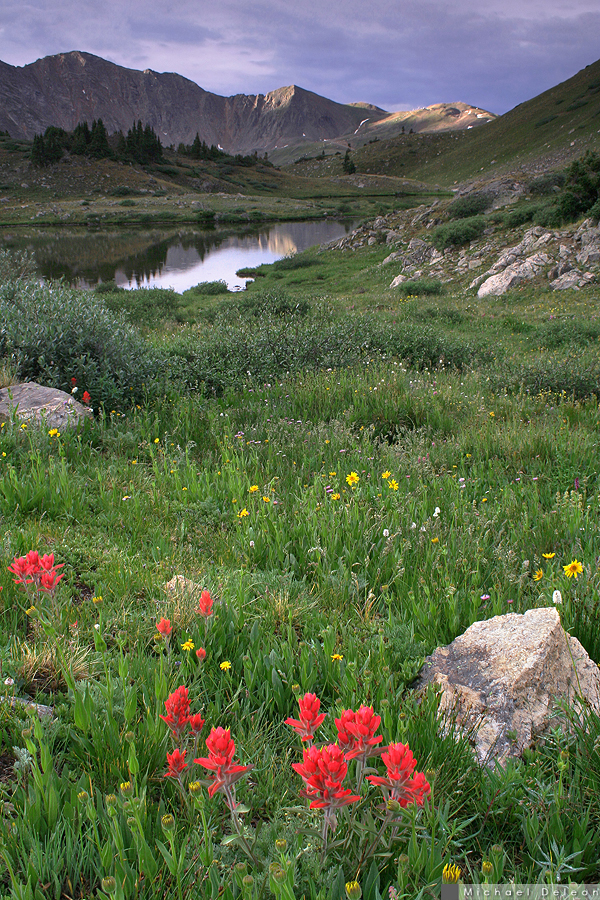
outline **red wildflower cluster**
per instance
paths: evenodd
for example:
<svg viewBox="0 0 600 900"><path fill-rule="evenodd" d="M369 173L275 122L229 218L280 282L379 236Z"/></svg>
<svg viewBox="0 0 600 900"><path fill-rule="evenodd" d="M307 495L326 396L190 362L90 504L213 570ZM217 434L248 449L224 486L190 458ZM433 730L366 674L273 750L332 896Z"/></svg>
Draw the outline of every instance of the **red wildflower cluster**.
<svg viewBox="0 0 600 900"><path fill-rule="evenodd" d="M47 554L41 557L38 552L32 550L22 557L14 557L12 565L8 566L8 570L16 576L13 583L24 585L34 585L34 589L49 592L53 592L64 575L57 572L64 564L54 565L54 554Z"/></svg>
<svg viewBox="0 0 600 900"><path fill-rule="evenodd" d="M300 736L302 741L312 741L316 730L321 725L325 718L325 714L319 714L320 705L320 701L315 694L307 693L299 699L300 715L299 720L291 718L286 719L285 723L295 729Z"/></svg>
<svg viewBox="0 0 600 900"><path fill-rule="evenodd" d="M342 788L342 783L348 771L348 766L345 760L343 750L335 743L318 748L314 746L303 750L304 757L303 762L292 764L293 769L305 780L306 790L301 793L311 800L310 808L323 808L331 818L337 809L359 800L360 796L352 795L352 790Z"/></svg>
<svg viewBox="0 0 600 900"><path fill-rule="evenodd" d="M170 777L179 778L180 774L186 769L188 764L185 761L186 750L180 751L179 749L175 749L172 753L167 753L167 759L168 769L164 776L165 778Z"/></svg>
<svg viewBox="0 0 600 900"><path fill-rule="evenodd" d="M219 727L212 729L206 741L208 757L195 759L194 762L201 765L210 771L214 772L213 781L207 790L211 797L217 792L223 792L231 810L235 810L235 798L230 788L253 766L244 766L234 763L235 744L230 735L230 730Z"/></svg>
<svg viewBox="0 0 600 900"><path fill-rule="evenodd" d="M392 744L387 747L378 747L383 739L381 734L376 734L382 719L376 715L372 707L362 706L357 711L343 710L339 718L335 719L339 742L318 748L313 745L303 751L303 762L291 765L305 782L306 788L300 793L310 800L310 808L324 810L324 841L328 829L336 830L336 810L362 799L342 784L348 771L348 762L355 759L357 763L357 783L359 786L368 757L381 755L387 771L385 776L367 775L369 783L382 787L385 797L397 801L402 808L414 803L420 806L431 788L422 772L414 773L416 763L408 745ZM314 694L306 694L300 701L300 720L287 719L286 723L295 728L302 740L312 740L316 729L326 716L319 713L320 702Z"/></svg>
<svg viewBox="0 0 600 900"><path fill-rule="evenodd" d="M200 595L199 602L198 614L206 618L210 617L213 612L213 600L208 590L203 590Z"/></svg>
<svg viewBox="0 0 600 900"><path fill-rule="evenodd" d="M387 771L385 777L370 775L366 778L371 784L381 786L387 799L391 799L399 802L401 807L414 803L421 806L425 797L430 791L430 786L422 772L413 773L416 766L416 762L408 744L396 743L389 745L381 755Z"/></svg>
<svg viewBox="0 0 600 900"><path fill-rule="evenodd" d="M166 638L170 635L173 630L169 619L162 617L156 626L159 634Z"/></svg>
<svg viewBox="0 0 600 900"><path fill-rule="evenodd" d="M91 401L91 396L87 390L83 393L82 399L83 403L87 405L89 405Z"/></svg>
<svg viewBox="0 0 600 900"><path fill-rule="evenodd" d="M383 741L382 735L375 735L381 721L381 717L375 714L371 707L362 706L356 713L350 709L343 711L340 718L335 720L338 733L338 744L344 751L346 761L356 758L361 758L364 764L369 756L378 755L382 750L376 746Z"/></svg>
<svg viewBox="0 0 600 900"><path fill-rule="evenodd" d="M185 686L181 685L165 700L166 716L162 715L160 717L168 725L175 740L179 740L189 725L193 734L198 734L204 725L204 721L199 714L190 715L190 704L188 690Z"/></svg>

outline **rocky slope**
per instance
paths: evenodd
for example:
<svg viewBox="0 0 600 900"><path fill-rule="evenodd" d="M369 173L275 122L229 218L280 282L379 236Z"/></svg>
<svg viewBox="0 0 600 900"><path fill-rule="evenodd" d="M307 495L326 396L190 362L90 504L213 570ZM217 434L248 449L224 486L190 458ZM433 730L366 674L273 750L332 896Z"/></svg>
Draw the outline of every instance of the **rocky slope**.
<svg viewBox="0 0 600 900"><path fill-rule="evenodd" d="M430 205L401 213L393 213L362 225L347 236L331 245L330 249L353 251L365 246L386 243L391 252L380 264L390 271L390 289L401 288L405 281L422 278L435 279L448 284L451 289L463 289L480 297L502 295L514 287L528 283L548 284L552 290L579 289L589 284L600 282L600 224L590 217L577 224L557 229L547 229L540 226L529 226L508 230L490 226L482 237L461 248L449 248L441 252L434 247L427 233L429 229L440 223L441 203L437 201Z"/></svg>
<svg viewBox="0 0 600 900"><path fill-rule="evenodd" d="M290 144L320 142L354 134L360 129L369 134L381 122L388 122L392 132L401 130L401 121L406 120L406 131L423 118L425 128L455 129L488 119L463 104L440 104L423 115L410 118L410 113L390 113L368 104L340 104L293 85L266 94L223 97L206 91L193 82L177 74L126 69L91 54L77 51L46 57L24 67L14 67L0 61L0 130L8 131L11 137L29 139L52 125L71 130L81 121L101 118L109 132L126 131L139 119L153 127L164 145L191 144L197 132L209 144L215 144L232 153L264 152Z"/></svg>

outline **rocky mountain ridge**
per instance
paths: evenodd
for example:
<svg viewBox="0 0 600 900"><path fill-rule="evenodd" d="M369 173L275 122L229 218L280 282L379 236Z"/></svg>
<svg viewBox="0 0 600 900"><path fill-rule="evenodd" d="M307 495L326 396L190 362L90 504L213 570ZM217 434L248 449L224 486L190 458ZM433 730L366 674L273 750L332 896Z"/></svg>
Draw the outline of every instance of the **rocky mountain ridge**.
<svg viewBox="0 0 600 900"><path fill-rule="evenodd" d="M192 143L196 133L209 144L216 144L231 153L265 152L284 145L326 141L357 133L360 128L374 134L378 123L388 123L393 130L398 128L400 119L410 113L389 113L367 103L340 104L294 85L280 88L266 94L223 97L204 90L193 82L177 74L127 69L88 53L73 51L43 58L23 67L14 67L0 61L0 130L6 131L14 138L31 139L52 124L70 131L80 122L101 118L109 133L128 130L138 119L152 126L165 146ZM460 128L490 120L492 115L463 104L439 104L440 109L425 116L425 128Z"/></svg>

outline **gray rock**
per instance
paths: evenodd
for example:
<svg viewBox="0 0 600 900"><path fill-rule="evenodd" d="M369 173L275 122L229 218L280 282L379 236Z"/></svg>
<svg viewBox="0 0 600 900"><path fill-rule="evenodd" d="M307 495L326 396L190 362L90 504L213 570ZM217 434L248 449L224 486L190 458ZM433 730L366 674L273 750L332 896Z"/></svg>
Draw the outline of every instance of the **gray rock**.
<svg viewBox="0 0 600 900"><path fill-rule="evenodd" d="M540 273L543 268L552 262L551 258L545 253L538 252L522 261L517 261L506 267L503 271L488 278L480 286L478 292L479 297L490 295L501 295L514 286L526 280L530 280Z"/></svg>
<svg viewBox="0 0 600 900"><path fill-rule="evenodd" d="M477 757L481 763L492 765L518 755L550 726L556 699L576 704L581 697L600 712L600 673L577 639L563 632L557 608L532 609L522 615L510 614L475 623L451 644L438 649L428 658L420 679L421 686L431 683L439 684L442 691L440 710L456 716L460 727L473 734Z"/></svg>
<svg viewBox="0 0 600 900"><path fill-rule="evenodd" d="M40 425L45 427L61 429L77 426L87 418L91 418L93 414L91 409L76 401L73 396L57 389L39 385L34 382L27 382L0 389L0 415L8 417L14 415L22 422Z"/></svg>
<svg viewBox="0 0 600 900"><path fill-rule="evenodd" d="M408 280L407 275L400 274L391 282L390 286L390 290L399 286L404 282Z"/></svg>
<svg viewBox="0 0 600 900"><path fill-rule="evenodd" d="M576 269L571 268L560 275L550 282L550 286L553 290L578 289L593 281L594 277L593 273L589 272L583 273Z"/></svg>
<svg viewBox="0 0 600 900"><path fill-rule="evenodd" d="M388 264L391 262L401 259L402 255L400 251L395 251L388 256L382 261L381 265L383 266Z"/></svg>

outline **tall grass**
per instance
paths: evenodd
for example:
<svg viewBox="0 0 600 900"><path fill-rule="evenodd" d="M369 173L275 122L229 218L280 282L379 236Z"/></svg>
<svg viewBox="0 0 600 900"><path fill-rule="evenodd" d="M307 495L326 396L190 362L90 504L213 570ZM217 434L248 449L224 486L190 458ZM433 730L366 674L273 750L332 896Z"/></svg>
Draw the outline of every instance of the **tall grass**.
<svg viewBox="0 0 600 900"><path fill-rule="evenodd" d="M98 303L93 321L118 323L122 344L102 357L116 384L124 386L154 360L155 394L133 403L125 390L102 408L88 430L59 434L7 420L0 426L0 512L4 525L0 587L0 661L7 691L54 705L53 720L36 723L23 706L0 706L4 752L24 764L1 788L5 820L0 839L7 897L107 896L114 876L120 897L259 897L277 889L278 865L297 899L343 897L345 883L358 877L365 896L376 900L393 887L402 897L439 896L444 864L457 863L465 881L482 881L482 861L491 862L495 880L545 883L572 875L592 883L598 877L597 716L573 728L566 711L552 734L502 770L481 770L456 725L438 718L438 696L415 697L410 687L426 655L483 618L550 605L554 590L562 591L561 621L598 662L599 500L597 437L600 424L592 350L593 322L577 331L584 347L569 369L560 329L531 322L534 334L554 349L491 353L490 332L437 316L419 320L410 303L402 316L329 313L312 301L301 313L288 303L252 308L222 324L147 341ZM419 812L408 810L374 862L364 858L385 814L363 782L357 815L341 810L339 832L321 857L318 810L307 810L292 764L302 756L284 719L297 715L297 697L316 692L327 715L317 741L336 740L335 716L368 704L380 715L383 742L408 742L434 791ZM165 772L170 733L161 718L168 693L185 683L194 709L207 720L198 746L186 759L204 756L204 739L213 725L230 728L240 763L255 767L237 785L244 835L259 863L243 862L242 840L231 831L222 798L202 790L193 802ZM33 548L54 554L64 573L53 618L43 594L32 603L13 582L6 565ZM201 587L214 597L215 613L209 624L197 612ZM155 627L163 616L171 621L168 653ZM176 574L189 578L188 590L165 589ZM562 568L576 558L584 569L575 581ZM163 833L162 816L175 816L175 833ZM183 861L179 869L168 853L172 838ZM129 369L125 367L125 348L140 349ZM81 311L86 296L63 293ZM190 778L203 780L202 767L191 763ZM49 294L26 288L39 304Z"/></svg>

